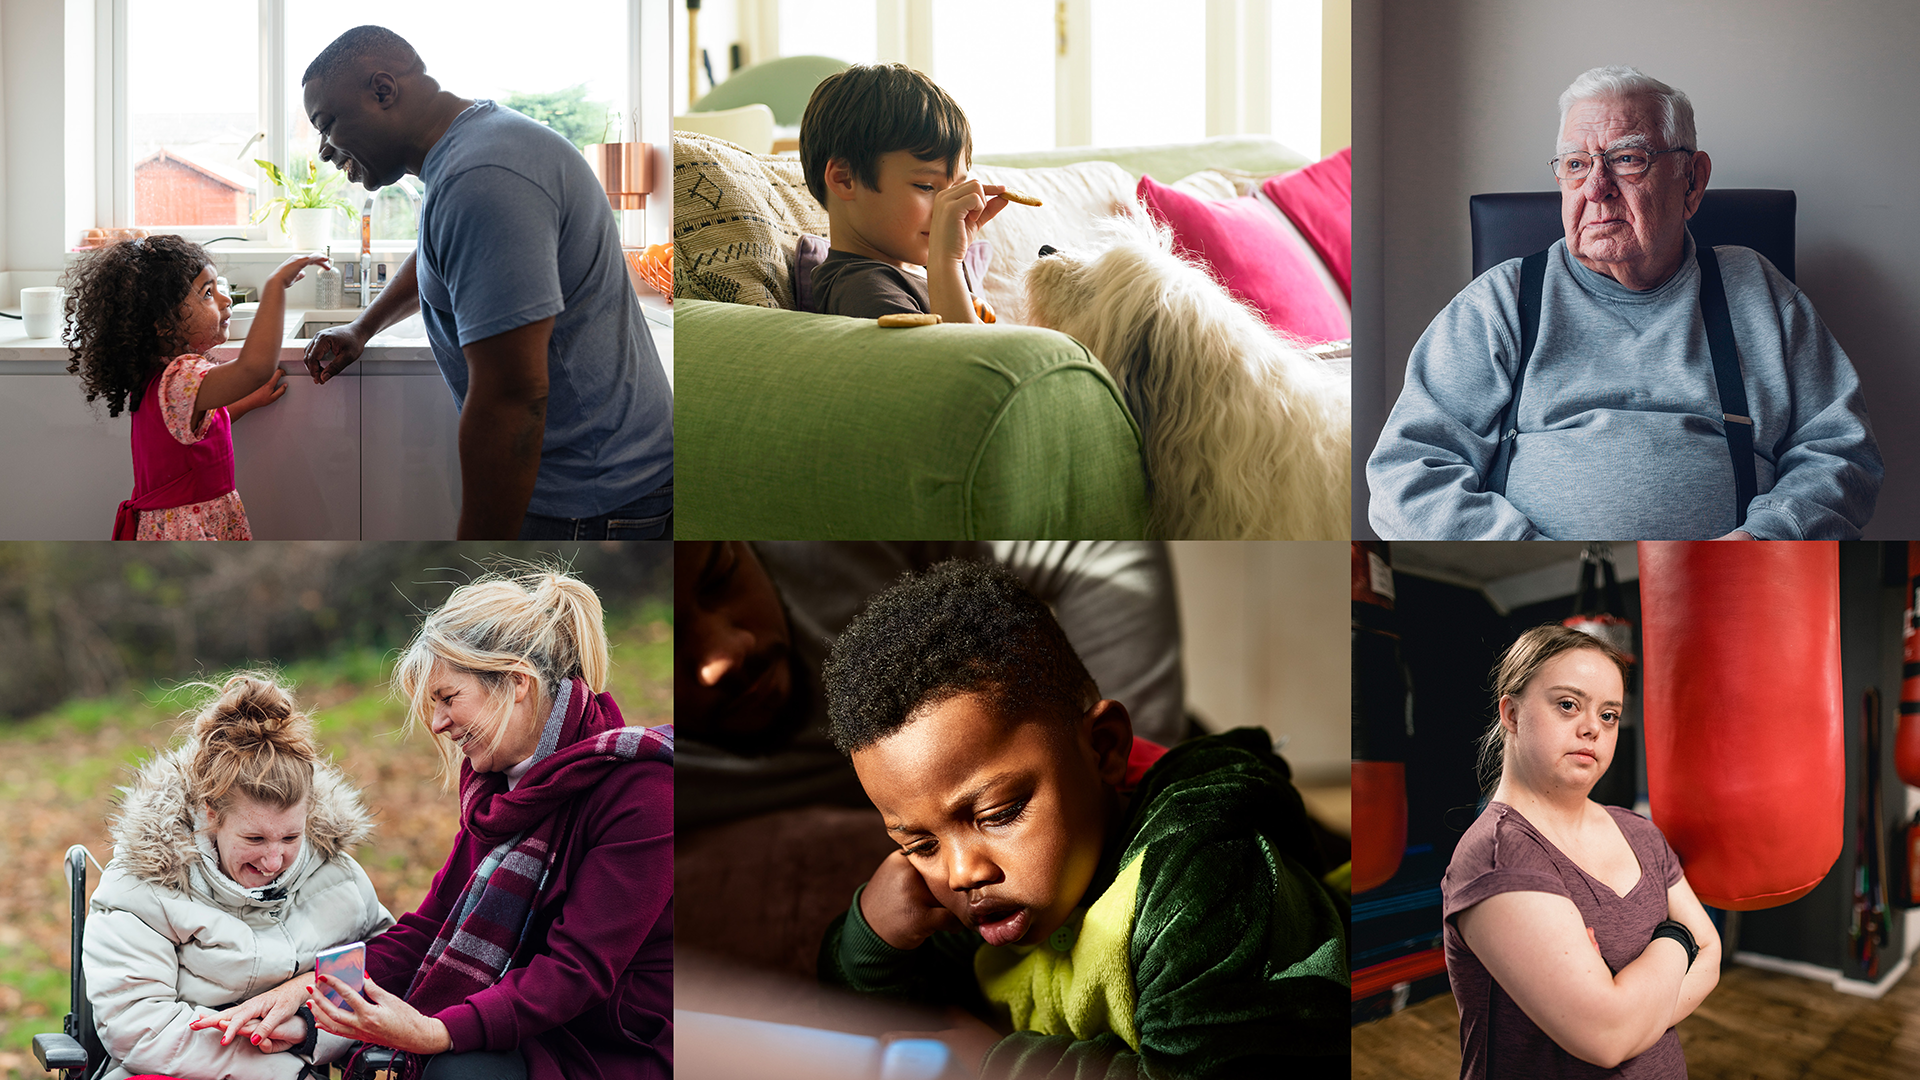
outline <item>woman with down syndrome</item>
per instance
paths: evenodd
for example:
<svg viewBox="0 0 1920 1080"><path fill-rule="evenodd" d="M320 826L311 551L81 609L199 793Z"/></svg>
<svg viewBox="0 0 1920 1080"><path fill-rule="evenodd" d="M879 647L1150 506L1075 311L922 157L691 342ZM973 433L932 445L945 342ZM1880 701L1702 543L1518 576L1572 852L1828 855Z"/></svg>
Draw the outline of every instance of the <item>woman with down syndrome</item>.
<svg viewBox="0 0 1920 1080"><path fill-rule="evenodd" d="M1602 806L1587 797L1613 758L1625 694L1626 658L1598 639L1560 625L1529 629L1507 651L1493 673L1498 715L1481 742L1483 773L1497 766L1499 779L1491 801L1458 843L1442 884L1446 965L1461 1014L1462 1079L1583 1077L1685 1078L1686 1067L1675 1025L1693 1011L1718 982L1720 940L1683 874L1678 858L1653 823L1624 809Z"/></svg>
<svg viewBox="0 0 1920 1080"><path fill-rule="evenodd" d="M459 761L460 833L421 907L367 944L365 982L359 991L330 975L296 978L207 1022L267 1027L305 1005L322 1031L404 1051L402 1075L430 1080L663 1080L671 1076L672 727L628 727L605 687L610 664L599 599L588 585L567 574L541 570L488 576L460 588L432 614L399 662L395 680L410 703L410 721L428 725L449 768ZM342 996L350 1009L327 1000L325 989Z"/></svg>

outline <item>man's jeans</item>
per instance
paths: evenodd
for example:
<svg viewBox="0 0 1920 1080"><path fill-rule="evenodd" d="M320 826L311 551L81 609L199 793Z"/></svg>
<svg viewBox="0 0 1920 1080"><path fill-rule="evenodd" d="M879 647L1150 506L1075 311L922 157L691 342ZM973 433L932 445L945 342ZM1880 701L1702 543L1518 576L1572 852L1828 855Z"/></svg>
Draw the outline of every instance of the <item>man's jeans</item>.
<svg viewBox="0 0 1920 1080"><path fill-rule="evenodd" d="M520 540L649 540L672 539L673 484L669 481L653 492L631 505L597 517L582 519L562 519L526 513L519 536Z"/></svg>

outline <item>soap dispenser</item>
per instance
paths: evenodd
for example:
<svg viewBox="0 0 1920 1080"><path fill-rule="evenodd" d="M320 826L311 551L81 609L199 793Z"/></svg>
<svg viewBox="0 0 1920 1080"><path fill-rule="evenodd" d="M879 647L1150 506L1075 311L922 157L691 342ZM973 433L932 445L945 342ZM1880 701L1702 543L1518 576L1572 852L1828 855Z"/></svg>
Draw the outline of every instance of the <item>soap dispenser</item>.
<svg viewBox="0 0 1920 1080"><path fill-rule="evenodd" d="M342 273L329 262L316 273L316 303L318 308L330 310L342 307L344 302L343 279ZM327 257L331 261L331 250L330 245L326 250Z"/></svg>

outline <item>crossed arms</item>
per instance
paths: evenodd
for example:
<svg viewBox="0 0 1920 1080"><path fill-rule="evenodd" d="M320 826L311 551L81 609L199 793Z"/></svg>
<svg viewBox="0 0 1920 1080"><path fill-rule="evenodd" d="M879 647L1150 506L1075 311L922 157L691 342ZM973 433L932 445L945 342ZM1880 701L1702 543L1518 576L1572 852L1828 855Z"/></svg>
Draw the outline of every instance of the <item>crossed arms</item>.
<svg viewBox="0 0 1920 1080"><path fill-rule="evenodd" d="M1547 1036L1576 1058L1610 1069L1650 1049L1668 1030L1691 1013L1717 984L1721 953L1719 937L1684 876L1668 889L1668 917L1688 927L1700 949L1690 968L1684 948L1669 938L1656 938L1616 975L1609 970L1572 900L1546 892L1519 891L1496 894L1459 913L1456 924L1469 947L1500 986Z"/></svg>

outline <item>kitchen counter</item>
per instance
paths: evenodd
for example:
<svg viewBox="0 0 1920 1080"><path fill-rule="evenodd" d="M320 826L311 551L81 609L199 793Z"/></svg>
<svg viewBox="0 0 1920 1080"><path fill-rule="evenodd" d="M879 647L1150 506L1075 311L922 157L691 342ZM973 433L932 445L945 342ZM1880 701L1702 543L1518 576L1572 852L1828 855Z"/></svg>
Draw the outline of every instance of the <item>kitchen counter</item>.
<svg viewBox="0 0 1920 1080"><path fill-rule="evenodd" d="M417 313L373 338L359 363L420 362L433 363L432 353ZM59 361L62 374L71 355L57 337L26 338L23 321L0 317L0 363ZM673 381L671 304L650 290L641 296L641 307L670 385ZM286 314L284 326L296 331L310 316L330 320L351 309L290 309ZM293 352L297 370L304 371L303 359L307 340L289 337L283 346L282 365L289 359L287 352ZM227 359L237 354L244 339L237 339L213 351L216 358ZM8 312L18 314L17 305Z"/></svg>
<svg viewBox="0 0 1920 1080"><path fill-rule="evenodd" d="M368 350L380 350L380 356L367 355L362 359L423 359L428 363L434 362L434 350L426 342L426 327L421 327L419 315L409 315L367 342ZM62 371L71 355L58 338L28 338L27 325L18 319L0 319L0 361L34 361L38 359L59 359ZM309 317L330 321L348 313L348 309L331 310L294 308L286 310L286 327L296 332ZM235 338L213 350L213 356L226 360L238 355L247 338ZM305 355L307 339L288 336L282 345L282 362L287 351ZM19 314L19 306L7 310Z"/></svg>

